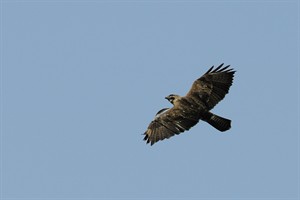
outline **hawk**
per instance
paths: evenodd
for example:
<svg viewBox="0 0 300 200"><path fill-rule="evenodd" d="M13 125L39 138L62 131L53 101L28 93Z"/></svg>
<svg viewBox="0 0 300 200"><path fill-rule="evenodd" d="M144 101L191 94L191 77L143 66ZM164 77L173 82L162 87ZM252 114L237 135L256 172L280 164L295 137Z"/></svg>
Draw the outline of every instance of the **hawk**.
<svg viewBox="0 0 300 200"><path fill-rule="evenodd" d="M225 96L229 91L229 89L232 84L235 71L228 65L223 67L224 63L216 67L212 66L207 72L195 81L186 96L181 97L180 95L171 94L165 98L174 106L171 108L165 108L160 110L156 115L153 121L149 125L145 133L144 140L152 145L160 140L164 140L188 130L199 122L199 120L205 121L218 130L223 132L229 130L231 127L231 120L219 116L209 111L216 106Z"/></svg>

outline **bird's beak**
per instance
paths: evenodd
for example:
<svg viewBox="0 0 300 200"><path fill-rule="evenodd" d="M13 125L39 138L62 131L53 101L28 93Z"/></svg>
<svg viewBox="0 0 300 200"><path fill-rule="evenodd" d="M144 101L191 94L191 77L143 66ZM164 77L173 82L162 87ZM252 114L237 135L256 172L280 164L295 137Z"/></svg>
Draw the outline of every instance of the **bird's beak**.
<svg viewBox="0 0 300 200"><path fill-rule="evenodd" d="M167 98L166 96L165 99L169 100L168 96Z"/></svg>

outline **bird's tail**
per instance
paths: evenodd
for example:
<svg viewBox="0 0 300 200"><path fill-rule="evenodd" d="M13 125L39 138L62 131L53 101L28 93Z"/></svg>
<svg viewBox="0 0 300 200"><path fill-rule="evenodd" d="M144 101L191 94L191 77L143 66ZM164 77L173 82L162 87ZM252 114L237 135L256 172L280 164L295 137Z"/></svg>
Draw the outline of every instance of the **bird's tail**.
<svg viewBox="0 0 300 200"><path fill-rule="evenodd" d="M231 127L231 120L224 118L209 112L209 116L204 120L207 122L211 125L218 130L224 132L222 131L226 131L230 129Z"/></svg>

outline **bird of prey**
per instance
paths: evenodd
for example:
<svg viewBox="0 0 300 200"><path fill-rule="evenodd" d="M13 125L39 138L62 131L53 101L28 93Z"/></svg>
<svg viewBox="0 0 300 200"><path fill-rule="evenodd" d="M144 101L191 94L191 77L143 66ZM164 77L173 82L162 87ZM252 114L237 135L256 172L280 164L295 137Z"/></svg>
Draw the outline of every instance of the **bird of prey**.
<svg viewBox="0 0 300 200"><path fill-rule="evenodd" d="M171 108L165 108L160 110L156 115L153 121L149 125L145 133L144 140L152 145L157 142L181 133L188 130L199 122L199 120L205 121L218 130L223 132L231 128L231 120L219 116L209 111L222 100L229 91L229 89L232 84L235 71L230 67L230 65L223 67L224 63L216 67L212 66L207 72L195 81L186 96L181 97L180 95L171 94L165 98L174 106Z"/></svg>

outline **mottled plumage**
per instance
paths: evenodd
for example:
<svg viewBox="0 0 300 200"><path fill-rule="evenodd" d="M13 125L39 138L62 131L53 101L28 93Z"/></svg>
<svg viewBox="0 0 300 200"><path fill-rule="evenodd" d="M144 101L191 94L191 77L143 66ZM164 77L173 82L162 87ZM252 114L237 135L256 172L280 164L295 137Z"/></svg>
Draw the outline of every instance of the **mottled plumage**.
<svg viewBox="0 0 300 200"><path fill-rule="evenodd" d="M149 124L148 128L144 134L145 135L144 140L145 140L152 145L158 141L165 139L190 129L192 127L197 124L199 120L205 121L220 131L225 131L231 128L231 120L215 115L209 111L222 100L229 91L229 89L232 84L235 71L229 68L229 65L224 68L222 63L221 65L214 69L213 65L205 74L195 81L186 96L182 97L178 95L172 94L166 97L169 102L173 104L173 108L164 108L157 113L154 120Z"/></svg>

